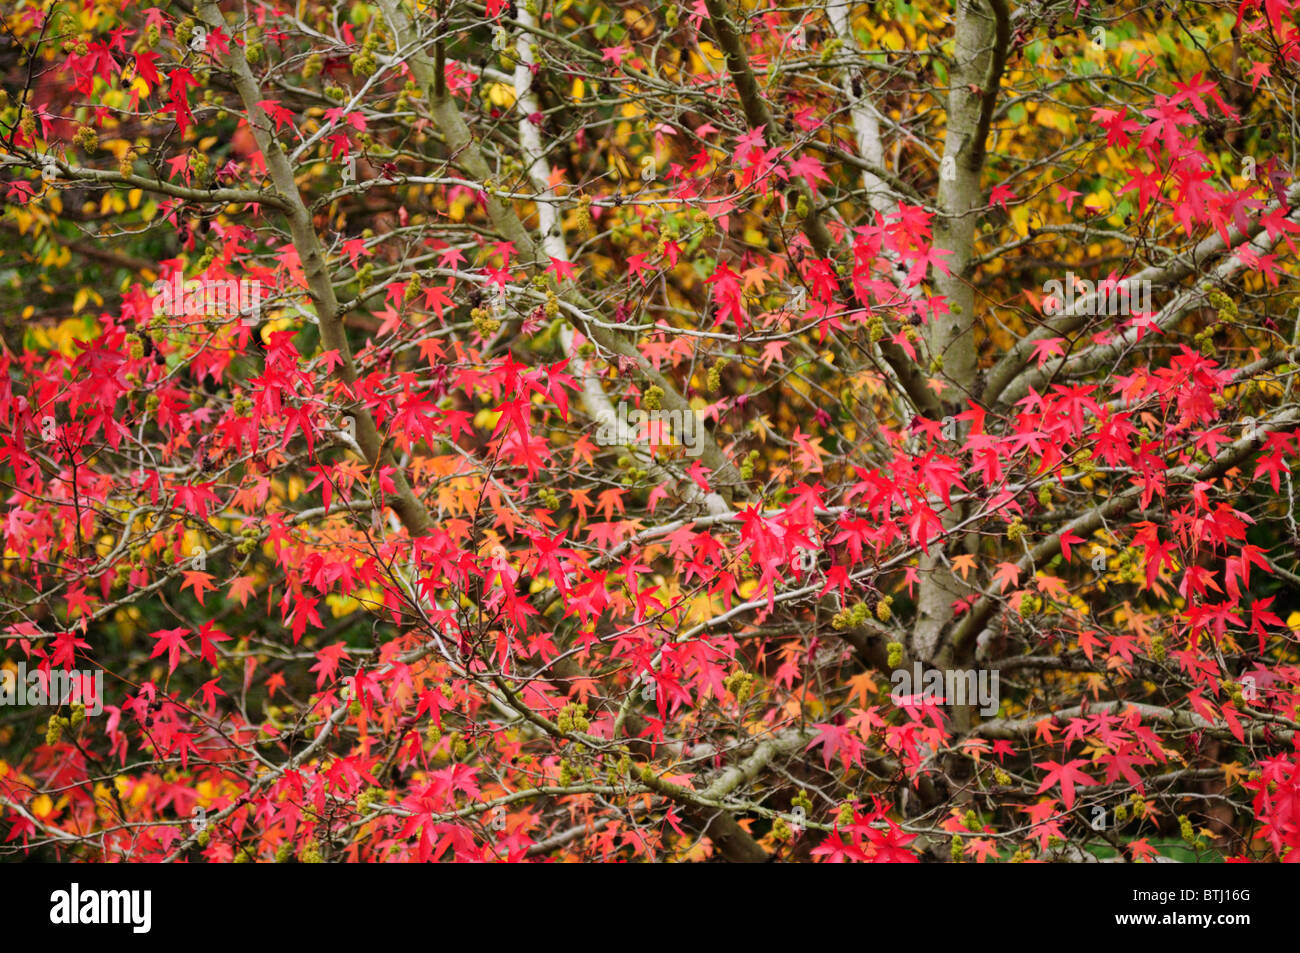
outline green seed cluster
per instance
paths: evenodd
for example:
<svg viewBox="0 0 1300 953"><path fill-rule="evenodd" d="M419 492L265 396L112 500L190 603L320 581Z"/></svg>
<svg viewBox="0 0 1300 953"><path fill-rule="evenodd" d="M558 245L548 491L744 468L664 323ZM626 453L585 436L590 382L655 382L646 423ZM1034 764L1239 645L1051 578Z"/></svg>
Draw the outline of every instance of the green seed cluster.
<svg viewBox="0 0 1300 953"><path fill-rule="evenodd" d="M838 631L857 627L865 624L871 614L871 607L865 602L861 601L836 613L832 620L832 627Z"/></svg>
<svg viewBox="0 0 1300 953"><path fill-rule="evenodd" d="M488 338L499 330L501 322L491 316L486 309L479 307L471 310L471 318L476 331L482 338Z"/></svg>
<svg viewBox="0 0 1300 953"><path fill-rule="evenodd" d="M500 47L498 59L503 70L512 70L515 65L515 53L514 42L505 27L500 27L496 32L496 45Z"/></svg>
<svg viewBox="0 0 1300 953"><path fill-rule="evenodd" d="M187 47L197 25L196 21L190 18L186 18L179 23L175 30L175 40L178 45L182 47Z"/></svg>
<svg viewBox="0 0 1300 953"><path fill-rule="evenodd" d="M65 731L70 732L72 728L71 720L67 717L56 715L51 715L47 723L47 728L45 738L46 745L52 746L58 743L64 735Z"/></svg>
<svg viewBox="0 0 1300 953"><path fill-rule="evenodd" d="M754 673L737 670L728 676L724 682L724 688L735 697L739 704L743 704L753 695L755 679Z"/></svg>
<svg viewBox="0 0 1300 953"><path fill-rule="evenodd" d="M372 786L363 791L357 800L356 810L358 814L364 815L369 813L376 802L384 799L386 792L381 788Z"/></svg>
<svg viewBox="0 0 1300 953"><path fill-rule="evenodd" d="M364 293L373 283L375 268L373 262L368 262L359 269L356 274L356 280L360 290Z"/></svg>
<svg viewBox="0 0 1300 953"><path fill-rule="evenodd" d="M467 757L469 750L468 744L459 732L453 732L450 738L450 744L452 756L454 760L461 761Z"/></svg>
<svg viewBox="0 0 1300 953"><path fill-rule="evenodd" d="M585 703L572 703L565 706L559 713L556 720L557 726L563 733L585 732L589 730L590 723L587 717L588 707Z"/></svg>
<svg viewBox="0 0 1300 953"><path fill-rule="evenodd" d="M377 68L377 63L374 52L379 47L380 39L376 33L371 33L365 37L361 51L351 55L350 62L353 74L359 77L367 77L374 74Z"/></svg>
<svg viewBox="0 0 1300 953"><path fill-rule="evenodd" d="M396 99L395 110L399 112L404 112L410 110L410 100L414 98L420 98L420 92L418 84L409 79Z"/></svg>
<svg viewBox="0 0 1300 953"><path fill-rule="evenodd" d="M88 155L92 154L98 150L99 143L97 131L92 126L86 125L82 125L77 130L73 137L73 141L82 151Z"/></svg>
<svg viewBox="0 0 1300 953"><path fill-rule="evenodd" d="M901 665L903 658L903 654L904 648L901 642L892 641L887 644L887 664L890 669L894 669Z"/></svg>
<svg viewBox="0 0 1300 953"><path fill-rule="evenodd" d="M1241 684L1232 680L1222 680L1221 685L1230 697L1234 705L1239 708L1244 707L1246 703Z"/></svg>
<svg viewBox="0 0 1300 953"><path fill-rule="evenodd" d="M583 235L589 236L594 230L594 222L591 213L591 209L592 201L590 196L584 194L579 198L576 213L578 229Z"/></svg>
<svg viewBox="0 0 1300 953"><path fill-rule="evenodd" d="M423 284L421 276L417 274L410 279L407 284L403 296L404 303L409 304L415 300L423 290Z"/></svg>
<svg viewBox="0 0 1300 953"><path fill-rule="evenodd" d="M634 482L638 482L645 479L648 475L648 471L644 469L636 467L635 462L631 456L626 454L619 457L617 461L618 467L627 471L630 479Z"/></svg>
<svg viewBox="0 0 1300 953"><path fill-rule="evenodd" d="M1027 618L1042 611L1044 603L1042 598L1036 594L1030 593L1026 593L1022 597L1019 604L1019 613L1023 618Z"/></svg>
<svg viewBox="0 0 1300 953"><path fill-rule="evenodd" d="M1145 581L1145 561L1138 553L1130 549L1123 549L1107 562L1107 570L1116 576L1116 581L1120 583L1140 583Z"/></svg>
<svg viewBox="0 0 1300 953"><path fill-rule="evenodd" d="M729 359L725 357L719 357L709 369L707 376L707 389L711 392L717 392L721 387L721 373L729 363Z"/></svg>
<svg viewBox="0 0 1300 953"><path fill-rule="evenodd" d="M237 550L240 555L250 555L258 548L260 534L258 529L254 526L250 524L243 527L240 533L240 541L237 546Z"/></svg>
<svg viewBox="0 0 1300 953"><path fill-rule="evenodd" d="M1208 303L1217 311L1217 322L1194 335L1194 341L1205 356L1213 355L1215 348L1213 339L1215 335L1226 330L1237 323L1239 315L1237 303L1220 289L1212 289L1207 296Z"/></svg>

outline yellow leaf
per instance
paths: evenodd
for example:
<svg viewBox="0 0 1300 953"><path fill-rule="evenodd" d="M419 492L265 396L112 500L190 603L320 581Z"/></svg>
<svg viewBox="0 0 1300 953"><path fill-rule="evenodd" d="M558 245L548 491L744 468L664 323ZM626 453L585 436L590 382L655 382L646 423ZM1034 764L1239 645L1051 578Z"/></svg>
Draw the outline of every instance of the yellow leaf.
<svg viewBox="0 0 1300 953"><path fill-rule="evenodd" d="M1222 765L1226 784L1230 787L1234 786L1245 780L1249 772L1246 771L1239 762L1235 761L1228 764Z"/></svg>
<svg viewBox="0 0 1300 953"><path fill-rule="evenodd" d="M488 98L493 105L503 109L507 109L513 106L516 98L514 87L501 83L493 83L488 88Z"/></svg>

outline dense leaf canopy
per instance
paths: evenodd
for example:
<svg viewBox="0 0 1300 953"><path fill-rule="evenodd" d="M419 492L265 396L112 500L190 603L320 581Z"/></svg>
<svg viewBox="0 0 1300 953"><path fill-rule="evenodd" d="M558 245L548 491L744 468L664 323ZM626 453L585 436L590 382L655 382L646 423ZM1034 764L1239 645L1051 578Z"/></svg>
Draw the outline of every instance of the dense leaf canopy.
<svg viewBox="0 0 1300 953"><path fill-rule="evenodd" d="M1294 179L1300 34L1296 1L898 0L769 6L747 0L263 1L10 0L0 12L0 319L1 566L0 852L48 859L229 861L456 860L990 861L1300 858L1298 427L1300 185Z"/></svg>

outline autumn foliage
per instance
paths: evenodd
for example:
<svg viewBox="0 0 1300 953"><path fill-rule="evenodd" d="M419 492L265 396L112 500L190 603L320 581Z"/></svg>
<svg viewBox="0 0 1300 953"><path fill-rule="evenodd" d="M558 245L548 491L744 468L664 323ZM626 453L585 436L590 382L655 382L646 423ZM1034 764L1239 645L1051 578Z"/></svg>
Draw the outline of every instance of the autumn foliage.
<svg viewBox="0 0 1300 953"><path fill-rule="evenodd" d="M1300 83L1296 1L898 0L770 6L746 0L384 0L344 4L10 0L0 12L0 300L5 345L0 353L0 668L38 683L56 673L102 673L103 692L0 707L0 854L91 861L955 861L1300 859L1300 544L1293 476L1300 461L1300 258L1293 105ZM992 698L934 697L910 676L930 671L995 688Z"/></svg>

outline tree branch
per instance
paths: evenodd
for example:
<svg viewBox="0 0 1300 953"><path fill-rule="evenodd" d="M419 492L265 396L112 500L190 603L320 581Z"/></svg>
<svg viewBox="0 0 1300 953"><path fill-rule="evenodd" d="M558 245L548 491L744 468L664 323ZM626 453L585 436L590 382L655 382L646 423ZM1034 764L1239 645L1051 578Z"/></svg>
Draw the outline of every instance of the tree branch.
<svg viewBox="0 0 1300 953"><path fill-rule="evenodd" d="M238 44L231 46L228 62L235 88L247 111L249 126L263 155L273 181L282 198L281 208L289 222L292 241L299 256L317 317L322 343L326 349L338 351L340 361L336 373L353 397L358 378L340 307L332 285L319 239L313 227L310 214L297 188L292 168L281 145L270 133L266 115L258 104L263 96ZM359 400L348 408L356 422L357 443L369 464L391 468L397 493L389 502L411 535L421 535L430 527L428 511L411 489L406 479L382 441L369 410ZM221 28L225 23L214 0L203 0L197 11L200 18L212 28Z"/></svg>

